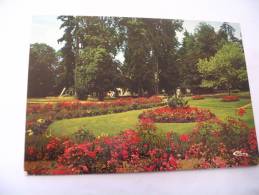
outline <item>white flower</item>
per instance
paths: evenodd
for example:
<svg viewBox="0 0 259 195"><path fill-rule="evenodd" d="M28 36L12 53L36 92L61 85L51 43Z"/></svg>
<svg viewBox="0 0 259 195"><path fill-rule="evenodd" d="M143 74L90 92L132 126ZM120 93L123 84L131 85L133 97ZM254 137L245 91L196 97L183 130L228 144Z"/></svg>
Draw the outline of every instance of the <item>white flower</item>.
<svg viewBox="0 0 259 195"><path fill-rule="evenodd" d="M38 124L39 122L40 124L45 122L45 120L40 118L40 119L37 120Z"/></svg>
<svg viewBox="0 0 259 195"><path fill-rule="evenodd" d="M30 129L26 131L28 135L29 136L33 135L33 131Z"/></svg>
<svg viewBox="0 0 259 195"><path fill-rule="evenodd" d="M232 154L235 156L240 157L248 157L249 156L248 153L247 153L240 151L236 151Z"/></svg>

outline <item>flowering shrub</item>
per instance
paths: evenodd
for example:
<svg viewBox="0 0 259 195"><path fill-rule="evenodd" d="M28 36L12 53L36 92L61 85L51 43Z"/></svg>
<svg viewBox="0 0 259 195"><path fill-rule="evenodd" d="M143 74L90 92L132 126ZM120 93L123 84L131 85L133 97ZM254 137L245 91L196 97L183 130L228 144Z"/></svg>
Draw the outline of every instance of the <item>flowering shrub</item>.
<svg viewBox="0 0 259 195"><path fill-rule="evenodd" d="M63 142L59 139L55 137L51 138L46 146L46 151L47 159L51 160L55 160L58 156L64 152L64 145L62 144Z"/></svg>
<svg viewBox="0 0 259 195"><path fill-rule="evenodd" d="M144 118L148 118L151 119L156 122L198 122L207 120L212 118L216 116L208 110L206 109L198 108L194 107L180 108L175 108L175 109L168 107L161 107L163 108L159 108L152 110L145 111L141 114L139 116L140 119Z"/></svg>
<svg viewBox="0 0 259 195"><path fill-rule="evenodd" d="M40 118L36 120L28 120L26 121L26 125L27 133L30 135L37 134L41 134L45 132L45 131L52 122L52 120L48 119L44 119Z"/></svg>
<svg viewBox="0 0 259 195"><path fill-rule="evenodd" d="M177 160L174 154L174 150L168 150L164 147L159 148L142 138L143 133L152 132L149 130L144 130L140 132L132 130L124 130L121 134L112 137L108 136L104 136L96 139L79 144L70 143L66 145L67 140L60 144L63 148L63 153L59 154L55 168L49 168L43 171L28 170L28 174L67 174L98 173L127 172L134 170L139 172L144 171L154 171L175 170L178 166ZM46 152L51 152L56 151L56 147L57 139L53 138L48 143L46 147L47 148Z"/></svg>
<svg viewBox="0 0 259 195"><path fill-rule="evenodd" d="M237 96L233 96L229 95L231 96L224 96L222 99L222 101L227 102L238 101L239 99L239 97Z"/></svg>
<svg viewBox="0 0 259 195"><path fill-rule="evenodd" d="M252 153L256 154L257 151L258 153L258 147L257 143L256 134L255 128L251 128L253 129L250 129L248 136L248 140L249 148Z"/></svg>
<svg viewBox="0 0 259 195"><path fill-rule="evenodd" d="M37 147L32 146L28 146L27 148L26 146L25 153L25 157L26 157L25 159L27 160L34 161L38 159L38 152L36 148Z"/></svg>
<svg viewBox="0 0 259 195"><path fill-rule="evenodd" d="M199 123L190 136L190 143L192 144L189 150L186 154L186 158L198 158L202 159L201 163L196 168L212 168L242 166L252 165L257 163L258 152L254 129L250 129L245 122L238 119L228 118L226 122L221 121L216 119L201 123ZM211 131L212 128L215 131ZM255 150L251 149L254 148Z"/></svg>

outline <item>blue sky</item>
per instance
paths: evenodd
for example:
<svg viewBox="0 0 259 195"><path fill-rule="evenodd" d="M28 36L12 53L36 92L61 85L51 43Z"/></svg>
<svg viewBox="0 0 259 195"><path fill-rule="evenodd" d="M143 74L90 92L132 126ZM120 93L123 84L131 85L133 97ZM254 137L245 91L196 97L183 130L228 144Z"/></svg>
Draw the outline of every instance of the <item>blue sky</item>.
<svg viewBox="0 0 259 195"><path fill-rule="evenodd" d="M57 16L33 16L32 19L32 23L31 36L30 43L45 43L49 45L55 49L55 50L59 50L63 45L62 43L57 44L57 40L63 35L63 31L60 27L61 23L58 19L57 21ZM200 22L205 22L213 26L217 32L222 22L216 22L196 21L184 20L183 27L185 29L189 32L193 33L195 29ZM235 23L230 23L235 29L236 30L235 35L236 37L240 38L240 28L239 24ZM176 34L179 40L180 42L183 38L183 34L184 30L181 32Z"/></svg>

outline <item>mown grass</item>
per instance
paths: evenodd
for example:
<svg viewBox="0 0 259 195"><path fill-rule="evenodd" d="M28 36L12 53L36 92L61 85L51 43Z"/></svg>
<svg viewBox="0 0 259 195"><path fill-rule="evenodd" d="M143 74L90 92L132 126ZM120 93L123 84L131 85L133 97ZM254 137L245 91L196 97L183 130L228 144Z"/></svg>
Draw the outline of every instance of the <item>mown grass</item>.
<svg viewBox="0 0 259 195"><path fill-rule="evenodd" d="M93 117L87 117L71 119L66 119L54 122L49 127L51 130L53 135L60 136L68 136L72 134L76 131L81 128L85 128L91 131L96 135L100 135L103 133L110 135L114 135L125 129L135 129L138 122L138 115L145 110L135 110L126 112L113 114L97 116ZM230 116L237 117L236 112L237 108L239 108L250 103L250 99L246 98L236 102L223 102L218 98L213 98L209 97L202 100L189 100L189 104L192 106L196 106L206 108L211 110L218 117L223 120ZM191 132L196 123L155 123L160 133L167 132L172 130L177 133L181 134ZM244 120L252 127L254 126L253 115L252 109L249 105L246 109L246 114L241 118Z"/></svg>

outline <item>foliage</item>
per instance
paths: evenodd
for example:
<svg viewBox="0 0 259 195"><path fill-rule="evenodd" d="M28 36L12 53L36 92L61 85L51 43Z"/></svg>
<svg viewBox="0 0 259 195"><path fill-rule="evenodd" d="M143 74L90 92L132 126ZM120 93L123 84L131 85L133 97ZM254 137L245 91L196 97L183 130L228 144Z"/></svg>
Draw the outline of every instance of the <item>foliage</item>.
<svg viewBox="0 0 259 195"><path fill-rule="evenodd" d="M76 60L75 57L75 45L74 43L76 39L75 34L76 26L77 26L75 17L73 16L60 16L56 19L61 20L62 24L61 23L60 29L64 29L64 35L59 39L58 40L59 44L61 42L65 42L64 46L65 47L61 48L60 55L61 59L60 60L60 69L61 69L59 81L59 86L63 86L60 88L67 87L65 88L74 87L74 72Z"/></svg>
<svg viewBox="0 0 259 195"><path fill-rule="evenodd" d="M30 45L29 71L28 78L28 97L38 97L55 94L55 69L57 61L55 50L51 47L45 44L34 43Z"/></svg>
<svg viewBox="0 0 259 195"><path fill-rule="evenodd" d="M240 86L242 83L247 82L247 76L243 52L240 45L237 43L227 43L212 57L208 59L200 59L198 63L198 71L202 74L203 78L202 85L204 87L223 87L229 90L229 94L231 88Z"/></svg>
<svg viewBox="0 0 259 195"><path fill-rule="evenodd" d="M187 100L182 97L171 96L173 97L169 97L168 100L168 106L171 108L184 108L188 107L188 100Z"/></svg>
<svg viewBox="0 0 259 195"><path fill-rule="evenodd" d="M97 93L99 100L103 100L106 93L110 90L112 90L116 87L120 77L120 73L117 68L118 67L118 63L112 60L112 58L107 50L103 48L86 48L79 53L80 65L76 69L76 88L80 96L77 97L81 98L84 97L83 94L84 91L88 93L85 94Z"/></svg>
<svg viewBox="0 0 259 195"><path fill-rule="evenodd" d="M89 131L90 130L84 129L83 128L79 130L72 135L73 139L74 138L76 143L82 143L86 141L93 141L95 138L94 134Z"/></svg>
<svg viewBox="0 0 259 195"><path fill-rule="evenodd" d="M125 61L122 69L124 74L128 80L128 86L131 91L137 93L141 96L145 93L150 95L156 93L156 94L163 89L171 93L177 85L178 81L177 76L176 55L176 51L178 44L176 37L176 32L182 31L182 21L178 20L145 19L133 18L125 18L121 24L126 28L125 53Z"/></svg>

